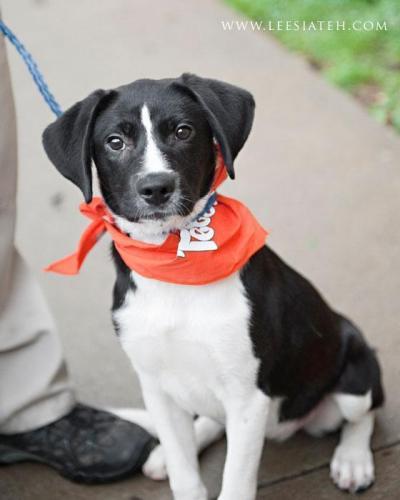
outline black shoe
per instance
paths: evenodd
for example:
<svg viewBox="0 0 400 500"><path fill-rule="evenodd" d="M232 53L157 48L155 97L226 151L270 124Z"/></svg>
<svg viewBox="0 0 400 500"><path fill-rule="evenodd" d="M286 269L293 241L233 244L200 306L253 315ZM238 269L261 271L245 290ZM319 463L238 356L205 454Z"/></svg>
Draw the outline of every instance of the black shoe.
<svg viewBox="0 0 400 500"><path fill-rule="evenodd" d="M63 476L73 481L89 483L102 483L116 480L127 476L139 471L157 442L147 431L135 424L121 419L107 412L95 409L79 404L69 414L57 421L46 426L33 431L10 435L0 435L0 464L11 464L24 461L32 461L44 463L54 468Z"/></svg>

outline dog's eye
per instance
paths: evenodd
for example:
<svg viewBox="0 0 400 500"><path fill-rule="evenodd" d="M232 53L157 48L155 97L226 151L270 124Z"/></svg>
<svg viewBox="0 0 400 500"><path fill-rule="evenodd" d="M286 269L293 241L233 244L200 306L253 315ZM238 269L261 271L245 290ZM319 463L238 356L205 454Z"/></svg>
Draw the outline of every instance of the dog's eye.
<svg viewBox="0 0 400 500"><path fill-rule="evenodd" d="M107 140L107 144L111 149L116 151L118 150L122 150L125 146L125 144L123 140L118 136L110 136Z"/></svg>
<svg viewBox="0 0 400 500"><path fill-rule="evenodd" d="M180 140L185 140L189 138L192 134L192 129L189 125L183 124L181 124L176 128L175 133L176 138Z"/></svg>

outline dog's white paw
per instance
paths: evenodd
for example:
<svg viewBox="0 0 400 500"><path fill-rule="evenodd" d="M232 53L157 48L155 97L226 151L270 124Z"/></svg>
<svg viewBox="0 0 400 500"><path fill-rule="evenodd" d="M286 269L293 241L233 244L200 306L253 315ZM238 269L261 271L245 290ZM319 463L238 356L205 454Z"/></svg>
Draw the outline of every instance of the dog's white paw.
<svg viewBox="0 0 400 500"><path fill-rule="evenodd" d="M161 445L158 445L150 454L148 458L142 468L143 474L151 479L159 481L167 479L167 471L165 458L163 449Z"/></svg>
<svg viewBox="0 0 400 500"><path fill-rule="evenodd" d="M339 445L336 449L330 467L330 474L333 481L338 488L352 492L362 491L371 486L374 481L374 465L372 452L368 449L362 450Z"/></svg>

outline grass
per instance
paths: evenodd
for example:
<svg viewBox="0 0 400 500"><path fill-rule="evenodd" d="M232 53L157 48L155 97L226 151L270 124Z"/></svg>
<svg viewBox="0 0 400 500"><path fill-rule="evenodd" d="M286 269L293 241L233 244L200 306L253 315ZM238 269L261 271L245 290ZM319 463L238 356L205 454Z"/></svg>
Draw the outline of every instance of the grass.
<svg viewBox="0 0 400 500"><path fill-rule="evenodd" d="M289 48L306 56L312 65L320 70L330 82L350 92L367 105L371 112L379 121L393 126L400 133L400 0L224 0L228 4L242 12L254 21L272 22L275 27L278 20L295 20L309 22L321 20L346 21L346 28L356 21L386 21L387 30L358 31L352 30L328 31L302 31L286 30L270 32Z"/></svg>

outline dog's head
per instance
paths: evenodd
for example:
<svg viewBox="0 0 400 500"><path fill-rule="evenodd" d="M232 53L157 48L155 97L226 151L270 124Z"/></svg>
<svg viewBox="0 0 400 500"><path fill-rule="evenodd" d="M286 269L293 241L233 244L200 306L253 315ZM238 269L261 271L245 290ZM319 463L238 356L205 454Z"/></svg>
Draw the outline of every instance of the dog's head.
<svg viewBox="0 0 400 500"><path fill-rule="evenodd" d="M250 93L240 88L215 80L201 78L190 74L185 74L176 79L150 80L140 80L110 91L98 90L70 108L44 131L43 138L44 147L50 159L62 174L80 188L87 203L92 199L92 159L96 167L101 191L107 204L118 220L133 224L153 220L162 221L174 217L184 217L190 215L196 206L209 192L213 179L216 161L215 142L219 145L229 176L234 177L233 161L246 141L251 128L254 112L254 101Z"/></svg>

